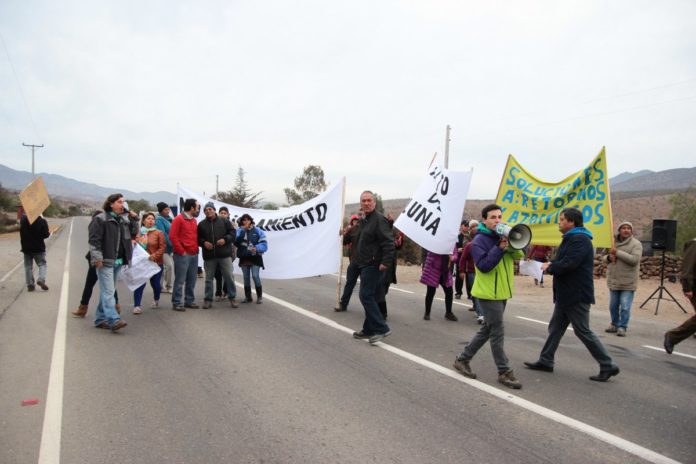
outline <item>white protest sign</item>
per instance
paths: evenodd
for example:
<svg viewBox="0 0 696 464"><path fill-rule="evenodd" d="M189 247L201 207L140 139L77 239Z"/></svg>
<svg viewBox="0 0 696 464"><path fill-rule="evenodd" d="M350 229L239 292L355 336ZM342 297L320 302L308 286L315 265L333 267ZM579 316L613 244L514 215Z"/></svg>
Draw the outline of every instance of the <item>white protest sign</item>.
<svg viewBox="0 0 696 464"><path fill-rule="evenodd" d="M242 208L224 203L179 186L178 195L180 210L185 198L195 198L201 205L201 210L207 202L212 201L218 211L221 206L226 206L230 213L230 219L234 221L245 213L251 215L256 225L265 232L269 250L263 254L264 268L261 274L262 278L277 279L287 279L308 277L338 272L340 261L340 242L339 231L342 225L342 195L344 179L316 197L302 204L276 210L262 210ZM198 221L206 220L202 210ZM235 261L234 272L239 273L239 269Z"/></svg>
<svg viewBox="0 0 696 464"><path fill-rule="evenodd" d="M421 183L407 206L395 221L394 226L422 247L436 254L450 255L457 240L463 211L469 188L472 172L453 171L443 168L437 161L431 165L426 176Z"/></svg>

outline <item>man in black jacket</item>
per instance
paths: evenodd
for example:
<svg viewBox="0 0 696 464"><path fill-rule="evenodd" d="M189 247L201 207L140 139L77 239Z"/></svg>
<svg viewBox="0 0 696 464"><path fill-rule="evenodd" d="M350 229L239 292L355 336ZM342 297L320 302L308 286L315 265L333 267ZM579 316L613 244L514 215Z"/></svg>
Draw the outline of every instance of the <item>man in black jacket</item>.
<svg viewBox="0 0 696 464"><path fill-rule="evenodd" d="M21 250L24 255L24 263L26 283L28 291L34 291L35 287L35 282L33 272L33 264L35 261L39 269L38 279L36 282L44 291L49 289L45 282L47 269L46 258L46 249L44 240L50 236L50 234L47 221L41 216L37 217L34 222L30 224L27 215L23 214L20 221L20 232Z"/></svg>
<svg viewBox="0 0 696 464"><path fill-rule="evenodd" d="M391 332L382 315L375 298L376 293L381 284L381 273L392 265L394 250L394 240L392 231L386 218L375 210L376 204L373 193L365 190L360 197L361 210L365 216L360 223L360 233L357 243L356 260L360 273L360 287L359 296L365 311L365 319L362 331L353 333L354 338L361 339L367 339L373 344L388 336Z"/></svg>
<svg viewBox="0 0 696 464"><path fill-rule="evenodd" d="M549 334L537 362L524 362L526 368L548 372L553 372L555 353L569 324L572 324L575 335L580 339L601 367L598 375L589 377L593 381L605 382L611 377L619 374L619 369L589 325L590 306L595 303L593 275L594 263L594 254L591 232L583 227L583 215L577 208L566 208L559 214L559 229L563 235L562 241L557 251L556 260L542 264L542 269L553 276L554 311L548 329Z"/></svg>
<svg viewBox="0 0 696 464"><path fill-rule="evenodd" d="M198 224L198 241L203 253L205 273L205 292L203 309L211 308L214 294L213 281L216 270L219 268L228 290L229 305L234 308L238 307L236 300L236 288L233 275L232 248L235 237L235 233L230 221L218 216L213 202L207 202L204 208L205 219Z"/></svg>

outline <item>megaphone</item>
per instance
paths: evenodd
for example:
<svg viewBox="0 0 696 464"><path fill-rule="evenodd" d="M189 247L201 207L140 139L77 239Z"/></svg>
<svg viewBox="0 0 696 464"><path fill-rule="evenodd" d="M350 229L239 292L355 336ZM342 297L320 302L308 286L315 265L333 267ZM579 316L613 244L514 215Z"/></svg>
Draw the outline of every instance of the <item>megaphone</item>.
<svg viewBox="0 0 696 464"><path fill-rule="evenodd" d="M532 235L531 230L526 224L520 224L510 227L508 224L500 223L494 228L497 234L508 238L509 245L514 249L522 249L531 243Z"/></svg>

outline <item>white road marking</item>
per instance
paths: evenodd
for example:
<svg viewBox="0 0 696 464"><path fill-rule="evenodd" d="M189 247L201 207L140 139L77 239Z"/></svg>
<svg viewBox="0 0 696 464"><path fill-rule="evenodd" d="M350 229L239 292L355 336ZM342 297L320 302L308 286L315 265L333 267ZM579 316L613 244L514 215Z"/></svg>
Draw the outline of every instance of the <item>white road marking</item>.
<svg viewBox="0 0 696 464"><path fill-rule="evenodd" d="M0 279L0 283L3 282L11 276L23 263L23 261L21 261L16 265L7 273Z"/></svg>
<svg viewBox="0 0 696 464"><path fill-rule="evenodd" d="M71 220L70 229L67 242L65 263L64 268L53 347L42 433L38 464L59 464L60 460L64 382L67 312L69 288L69 280L70 250L73 220Z"/></svg>
<svg viewBox="0 0 696 464"><path fill-rule="evenodd" d="M546 325L548 326L548 322L538 320L524 317L520 316L515 316L519 319L520 319L541 324ZM571 327L568 327L567 330L571 330L571 331L575 330Z"/></svg>
<svg viewBox="0 0 696 464"><path fill-rule="evenodd" d="M692 359L696 359L696 356L691 355L674 351L673 351L672 355L680 356ZM642 345L642 347L662 352L666 354L666 353L663 347L658 347L647 345Z"/></svg>
<svg viewBox="0 0 696 464"><path fill-rule="evenodd" d="M392 353L455 380L466 384L498 398L509 402L529 411L583 433L650 462L662 464L678 464L678 462L668 457L590 425L574 419L542 406L476 380L466 378L452 369L447 368L415 355L382 342L377 342L375 345ZM284 300L264 293L264 299L270 301L346 334L351 334L355 331L342 325L326 317L321 316Z"/></svg>
<svg viewBox="0 0 696 464"><path fill-rule="evenodd" d="M391 287L390 285L390 291L391 289L405 293L411 294L415 294L415 292L407 290L402 289L392 285Z"/></svg>

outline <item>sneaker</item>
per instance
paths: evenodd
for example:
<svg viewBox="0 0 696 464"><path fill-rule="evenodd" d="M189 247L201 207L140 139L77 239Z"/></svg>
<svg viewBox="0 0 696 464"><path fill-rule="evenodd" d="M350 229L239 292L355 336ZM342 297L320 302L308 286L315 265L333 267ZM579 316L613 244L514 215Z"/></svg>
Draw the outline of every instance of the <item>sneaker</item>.
<svg viewBox="0 0 696 464"><path fill-rule="evenodd" d="M617 329L616 334L617 336L621 337L625 337L626 335L626 329L622 327L621 327Z"/></svg>
<svg viewBox="0 0 696 464"><path fill-rule="evenodd" d="M376 334L372 336L368 339L370 344L374 344L382 340L391 334L390 330L382 334Z"/></svg>
<svg viewBox="0 0 696 464"><path fill-rule="evenodd" d="M202 307L202 309L210 309L212 306L212 302L207 300L204 300Z"/></svg>
<svg viewBox="0 0 696 464"><path fill-rule="evenodd" d="M135 315L138 315L142 313L142 310L140 306L135 306L133 309L132 313Z"/></svg>
<svg viewBox="0 0 696 464"><path fill-rule="evenodd" d="M515 389L520 389L522 386L520 382L516 378L513 373L514 372L510 369L505 372L499 375L498 382L510 388Z"/></svg>
<svg viewBox="0 0 696 464"><path fill-rule="evenodd" d="M170 294L172 293L172 289L170 288L166 288L161 290L161 293Z"/></svg>
<svg viewBox="0 0 696 464"><path fill-rule="evenodd" d="M233 298L229 300L229 303L230 307L234 308L238 308L238 305L236 299Z"/></svg>
<svg viewBox="0 0 696 464"><path fill-rule="evenodd" d="M262 297L258 297L256 303L257 304L262 304L263 300Z"/></svg>
<svg viewBox="0 0 696 464"><path fill-rule="evenodd" d="M462 295L461 293L457 293L454 295L455 299L459 299L457 300L461 299Z"/></svg>
<svg viewBox="0 0 696 464"><path fill-rule="evenodd" d="M34 291L35 290L35 286L33 285L27 285L27 291L30 292Z"/></svg>
<svg viewBox="0 0 696 464"><path fill-rule="evenodd" d="M220 295L216 295L218 296L215 296L215 301L217 302L221 302L223 299L224 298Z"/></svg>
<svg viewBox="0 0 696 464"><path fill-rule="evenodd" d="M365 334L362 330L359 332L353 332L353 338L358 339L368 339L372 337L372 335Z"/></svg>
<svg viewBox="0 0 696 464"><path fill-rule="evenodd" d="M118 320L112 327L111 325L111 331L114 332L115 332L128 325L127 324L126 322L122 320Z"/></svg>
<svg viewBox="0 0 696 464"><path fill-rule="evenodd" d="M450 312L445 314L445 319L451 321L458 321L458 319L454 313Z"/></svg>
<svg viewBox="0 0 696 464"><path fill-rule="evenodd" d="M50 287L46 286L45 282L42 281L38 281L37 284L45 291L49 290L49 288Z"/></svg>
<svg viewBox="0 0 696 464"><path fill-rule="evenodd" d="M200 307L198 304L194 303L185 303L184 306L185 308L194 309L199 309Z"/></svg>
<svg viewBox="0 0 696 464"><path fill-rule="evenodd" d="M181 312L186 311L185 307L183 305L179 304L176 304L172 306L172 310Z"/></svg>
<svg viewBox="0 0 696 464"><path fill-rule="evenodd" d="M465 361L457 359L454 363L453 366L454 369L466 377L473 379L476 379L476 374L471 370L470 366L469 361Z"/></svg>
<svg viewBox="0 0 696 464"><path fill-rule="evenodd" d="M484 316L478 316L477 319L478 324L481 325L483 324L484 320Z"/></svg>
<svg viewBox="0 0 696 464"><path fill-rule="evenodd" d="M607 333L617 333L618 330L616 326L612 325L611 325L604 331Z"/></svg>
<svg viewBox="0 0 696 464"><path fill-rule="evenodd" d="M151 304L151 306L149 306L153 309L158 309L159 307L159 302L158 300L154 300Z"/></svg>

